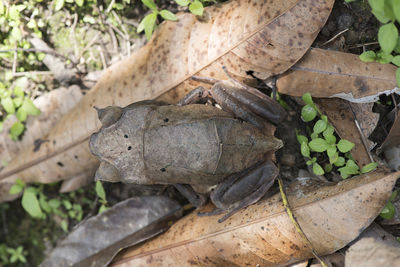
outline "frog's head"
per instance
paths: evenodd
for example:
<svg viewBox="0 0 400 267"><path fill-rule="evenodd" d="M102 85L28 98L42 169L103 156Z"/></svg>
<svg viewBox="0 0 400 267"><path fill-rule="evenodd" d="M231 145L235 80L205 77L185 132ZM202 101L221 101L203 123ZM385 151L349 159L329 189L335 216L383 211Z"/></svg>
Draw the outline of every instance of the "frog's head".
<svg viewBox="0 0 400 267"><path fill-rule="evenodd" d="M100 108L94 107L98 114L98 117L103 127L107 127L113 124L117 121L118 121L122 114L123 110L121 107L113 106L109 106L104 108Z"/></svg>

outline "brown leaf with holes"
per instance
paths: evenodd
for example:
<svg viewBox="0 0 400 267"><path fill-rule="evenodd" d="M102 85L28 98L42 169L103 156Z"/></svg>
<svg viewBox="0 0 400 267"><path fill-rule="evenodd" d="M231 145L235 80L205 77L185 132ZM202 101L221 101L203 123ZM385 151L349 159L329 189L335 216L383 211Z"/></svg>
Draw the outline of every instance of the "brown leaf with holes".
<svg viewBox="0 0 400 267"><path fill-rule="evenodd" d="M69 178L96 168L97 160L89 153L88 142L89 135L101 127L93 106L102 107L113 105L124 106L140 100L157 98L173 104L190 90L200 84L189 79L193 75L211 77L219 79L227 79L221 67L225 65L231 73L242 80L247 78L247 71L252 71L256 75L263 78L284 72L305 54L328 17L334 2L333 0L273 0L269 1L249 0L237 0L206 8L204 16L200 19L190 13L180 14L178 22L165 21L156 31L150 42L130 57L110 67L95 86L72 111L59 121L46 138L50 142L43 143L39 150L33 153L31 148L17 157L0 173L0 200L6 197L11 184L18 178L28 182L36 181L46 183Z"/></svg>
<svg viewBox="0 0 400 267"><path fill-rule="evenodd" d="M390 64L370 63L365 63L360 60L358 55L334 51L318 49L311 49L298 63L280 77L277 82L277 86L280 93L295 96L301 96L305 93L310 92L313 97L338 97L353 102L360 103L375 102L380 94L390 94L394 92L398 92L395 76L396 67Z"/></svg>
<svg viewBox="0 0 400 267"><path fill-rule="evenodd" d="M206 266L282 266L313 257L306 244L295 229L282 204L280 193L240 211L222 223L215 223L220 216L200 217L193 213L185 217L176 223L163 235L140 246L131 248L121 253L116 259L113 266L183 266L193 265ZM390 196L391 192L400 172L392 173L379 169L372 173L363 175L334 184L323 184L309 178L301 178L287 188L288 200L299 223L318 254L323 255L329 254L343 247L358 236L379 214Z"/></svg>

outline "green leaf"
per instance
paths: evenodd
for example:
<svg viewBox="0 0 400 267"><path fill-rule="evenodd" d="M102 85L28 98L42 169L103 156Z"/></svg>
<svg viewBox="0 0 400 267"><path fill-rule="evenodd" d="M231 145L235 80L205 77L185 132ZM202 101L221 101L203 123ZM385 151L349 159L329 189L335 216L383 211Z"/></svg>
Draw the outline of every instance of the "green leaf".
<svg viewBox="0 0 400 267"><path fill-rule="evenodd" d="M160 13L161 17L165 19L165 20L169 20L174 21L178 20L177 16L171 12L167 10L161 10Z"/></svg>
<svg viewBox="0 0 400 267"><path fill-rule="evenodd" d="M361 61L366 62L374 62L376 58L376 55L374 51L370 50L371 51L366 51L362 53L359 57Z"/></svg>
<svg viewBox="0 0 400 267"><path fill-rule="evenodd" d="M400 68L397 68L395 75L396 76L397 86L399 86L400 88Z"/></svg>
<svg viewBox="0 0 400 267"><path fill-rule="evenodd" d="M361 173L364 173L362 174L370 172L376 169L378 165L376 162L371 162L373 163L370 163L366 165L361 169Z"/></svg>
<svg viewBox="0 0 400 267"><path fill-rule="evenodd" d="M310 150L308 146L307 142L302 142L301 145L301 153L304 157L308 157L309 159L310 155Z"/></svg>
<svg viewBox="0 0 400 267"><path fill-rule="evenodd" d="M308 138L306 136L302 135L296 133L296 136L299 143L302 144L304 142L308 143Z"/></svg>
<svg viewBox="0 0 400 267"><path fill-rule="evenodd" d="M393 191L389 199L389 201L394 202L398 194L398 191L396 190L394 191Z"/></svg>
<svg viewBox="0 0 400 267"><path fill-rule="evenodd" d="M384 12L384 8L385 2L384 0L368 0L369 5L371 6L372 10L382 12Z"/></svg>
<svg viewBox="0 0 400 267"><path fill-rule="evenodd" d="M382 50L386 53L389 54L393 51L397 43L398 37L398 32L397 27L393 24L395 23L388 23L388 24L381 26L378 32L378 40Z"/></svg>
<svg viewBox="0 0 400 267"><path fill-rule="evenodd" d="M8 114L13 114L15 113L15 109L13 101L10 96L5 98L1 99L1 104L5 110Z"/></svg>
<svg viewBox="0 0 400 267"><path fill-rule="evenodd" d="M23 98L19 97L13 99L14 107L16 108L20 107L23 101Z"/></svg>
<svg viewBox="0 0 400 267"><path fill-rule="evenodd" d="M192 14L196 15L201 16L203 15L203 11L204 9L203 5L200 1L196 0L194 1L189 5L189 9Z"/></svg>
<svg viewBox="0 0 400 267"><path fill-rule="evenodd" d="M338 157L337 159L333 164L338 167L344 166L345 164L345 158L341 157Z"/></svg>
<svg viewBox="0 0 400 267"><path fill-rule="evenodd" d="M354 143L351 142L347 140L343 139L342 139L338 142L337 146L340 152L344 153L348 152L354 147Z"/></svg>
<svg viewBox="0 0 400 267"><path fill-rule="evenodd" d="M3 15L5 10L4 7L3 1L0 1L0 15Z"/></svg>
<svg viewBox="0 0 400 267"><path fill-rule="evenodd" d="M313 159L307 161L306 163L307 165L311 165L316 162L316 157L311 158Z"/></svg>
<svg viewBox="0 0 400 267"><path fill-rule="evenodd" d="M332 171L333 167L333 165L331 164L327 164L329 163L325 164L324 169L326 173L328 173Z"/></svg>
<svg viewBox="0 0 400 267"><path fill-rule="evenodd" d="M301 114L302 117L305 122L307 122L311 121L316 117L317 113L316 109L313 107L309 105L305 105L302 109Z"/></svg>
<svg viewBox="0 0 400 267"><path fill-rule="evenodd" d="M72 205L70 201L68 200L63 200L63 202L62 202L64 206L67 210L70 210L72 207Z"/></svg>
<svg viewBox="0 0 400 267"><path fill-rule="evenodd" d="M10 188L9 193L10 195L19 194L23 189L23 187L19 186L21 185L15 184Z"/></svg>
<svg viewBox="0 0 400 267"><path fill-rule="evenodd" d="M312 140L313 140L320 137L319 136L317 133L313 132L310 136Z"/></svg>
<svg viewBox="0 0 400 267"><path fill-rule="evenodd" d="M99 209L98 214L100 214L107 210L108 210L108 206L107 208L104 204L102 204Z"/></svg>
<svg viewBox="0 0 400 267"><path fill-rule="evenodd" d="M329 158L334 157L337 151L337 150L335 146L331 146L327 148L327 154Z"/></svg>
<svg viewBox="0 0 400 267"><path fill-rule="evenodd" d="M396 46L394 50L395 52L400 54L400 36L397 42Z"/></svg>
<svg viewBox="0 0 400 267"><path fill-rule="evenodd" d="M35 190L31 190L34 189L31 187L27 187L29 188L26 188L22 197L22 199L21 203L23 207L29 214L31 216L34 218L41 218L43 214L39 204Z"/></svg>
<svg viewBox="0 0 400 267"><path fill-rule="evenodd" d="M157 5L152 1L154 0L142 0L142 3L149 8L153 10L157 10Z"/></svg>
<svg viewBox="0 0 400 267"><path fill-rule="evenodd" d="M392 219L395 213L395 208L393 204L389 201L385 206L380 214L381 217L385 219Z"/></svg>
<svg viewBox="0 0 400 267"><path fill-rule="evenodd" d="M302 100L307 104L311 106L314 106L314 102L313 101L310 93L306 93L302 96Z"/></svg>
<svg viewBox="0 0 400 267"><path fill-rule="evenodd" d="M329 163L331 164L335 164L339 157L339 153L338 152L334 153L330 158L329 156Z"/></svg>
<svg viewBox="0 0 400 267"><path fill-rule="evenodd" d="M314 174L319 175L323 175L325 173L323 169L318 163L314 163L313 166L313 170Z"/></svg>
<svg viewBox="0 0 400 267"><path fill-rule="evenodd" d="M398 55L394 57L391 62L398 67L400 67L400 55Z"/></svg>
<svg viewBox="0 0 400 267"><path fill-rule="evenodd" d="M102 184L100 181L97 181L95 186L95 190L98 197L104 201L106 201L106 194Z"/></svg>
<svg viewBox="0 0 400 267"><path fill-rule="evenodd" d="M400 0L392 0L392 4L393 12L398 22L400 23Z"/></svg>
<svg viewBox="0 0 400 267"><path fill-rule="evenodd" d="M41 113L39 109L35 106L32 100L28 98L25 98L23 103L21 107L27 114L32 115L39 115Z"/></svg>
<svg viewBox="0 0 400 267"><path fill-rule="evenodd" d="M190 1L188 0L175 0L176 3L181 6L185 6L189 5Z"/></svg>
<svg viewBox="0 0 400 267"><path fill-rule="evenodd" d="M15 182L15 184L19 185L21 187L25 187L25 182L23 181L19 178L17 178Z"/></svg>
<svg viewBox="0 0 400 267"><path fill-rule="evenodd" d="M317 138L310 141L309 146L313 151L320 152L326 151L329 146L327 142L323 139L321 138Z"/></svg>
<svg viewBox="0 0 400 267"><path fill-rule="evenodd" d="M21 108L19 108L16 113L16 116L20 122L24 122L27 118L27 114L26 111Z"/></svg>
<svg viewBox="0 0 400 267"><path fill-rule="evenodd" d="M146 37L149 40L151 37L152 33L154 29L157 16L157 14L156 13L152 13L148 15L143 19L143 25ZM140 25L139 24L138 31L140 27Z"/></svg>
<svg viewBox="0 0 400 267"><path fill-rule="evenodd" d="M17 140L20 135L21 135L24 130L24 125L20 122L16 122L11 126L10 130L10 134L13 141Z"/></svg>
<svg viewBox="0 0 400 267"><path fill-rule="evenodd" d="M325 138L325 139L329 145L332 145L336 143L336 137L332 134L333 135L328 135L324 136Z"/></svg>
<svg viewBox="0 0 400 267"><path fill-rule="evenodd" d="M82 7L84 3L84 0L75 0L75 3L80 7Z"/></svg>
<svg viewBox="0 0 400 267"><path fill-rule="evenodd" d="M21 98L24 97L24 92L21 86L15 86L15 88L13 90L14 95Z"/></svg>
<svg viewBox="0 0 400 267"><path fill-rule="evenodd" d="M323 120L318 120L315 124L313 128L313 131L318 134L323 132L326 128L327 126L327 122Z"/></svg>
<svg viewBox="0 0 400 267"><path fill-rule="evenodd" d="M377 56L376 61L382 64L386 64L391 62L393 58L394 57L390 54L387 54L383 51L379 51L377 54Z"/></svg>
<svg viewBox="0 0 400 267"><path fill-rule="evenodd" d="M49 204L46 199L45 195L42 192L39 197L39 202L41 209L45 211L46 213L50 213L52 210L51 206Z"/></svg>
<svg viewBox="0 0 400 267"><path fill-rule="evenodd" d="M86 14L83 18L83 20L82 18L83 22L91 24L95 24L96 22L95 18L91 16Z"/></svg>
<svg viewBox="0 0 400 267"><path fill-rule="evenodd" d="M52 199L48 201L49 206L53 209L55 209L59 208L59 207L61 203L58 199Z"/></svg>
<svg viewBox="0 0 400 267"><path fill-rule="evenodd" d="M66 220L62 220L60 225L62 229L64 232L68 232L68 221Z"/></svg>
<svg viewBox="0 0 400 267"><path fill-rule="evenodd" d="M62 9L64 5L64 0L55 0L55 11L58 11Z"/></svg>

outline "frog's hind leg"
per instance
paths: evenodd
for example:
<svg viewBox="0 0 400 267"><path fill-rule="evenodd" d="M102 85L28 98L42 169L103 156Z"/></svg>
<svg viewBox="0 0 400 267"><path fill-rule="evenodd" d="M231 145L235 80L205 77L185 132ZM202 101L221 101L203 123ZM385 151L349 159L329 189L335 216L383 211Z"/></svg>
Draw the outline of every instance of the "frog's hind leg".
<svg viewBox="0 0 400 267"><path fill-rule="evenodd" d="M276 178L279 173L278 169L272 161L268 160L258 164L250 169L245 170L239 173L232 175L222 182L211 194L211 200L216 206L224 210L230 211L218 221L222 222L241 209L255 203L262 198L273 184Z"/></svg>

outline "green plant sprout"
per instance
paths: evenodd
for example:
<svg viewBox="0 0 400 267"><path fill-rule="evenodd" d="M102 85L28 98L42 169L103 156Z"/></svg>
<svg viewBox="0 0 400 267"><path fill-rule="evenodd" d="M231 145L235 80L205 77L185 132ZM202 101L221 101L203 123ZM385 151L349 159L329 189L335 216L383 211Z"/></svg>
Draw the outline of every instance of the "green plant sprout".
<svg viewBox="0 0 400 267"><path fill-rule="evenodd" d="M393 218L394 217L396 208L395 207L392 202L394 202L398 194L398 191L393 191L387 203L381 212L380 215L383 219L388 219L388 220Z"/></svg>
<svg viewBox="0 0 400 267"><path fill-rule="evenodd" d="M153 11L144 17L140 23L137 29L137 34L144 30L147 39L150 39L154 30L156 26L157 16L160 15L163 19L168 20L174 21L178 20L175 14L165 9L160 11L156 5L153 0L141 0L143 4L147 7ZM174 0L177 4L184 7L189 6L189 10L192 14L200 16L203 15L204 8L202 3L198 0Z"/></svg>
<svg viewBox="0 0 400 267"><path fill-rule="evenodd" d="M72 204L70 199L66 198L62 196L59 198L55 198L48 200L46 196L43 191L43 184L39 185L38 187L34 186L27 186L21 179L17 179L14 185L10 189L9 194L18 194L23 192L21 202L21 204L24 209L32 218L39 219L46 219L46 215L51 215L53 214L58 216L62 219L60 223L60 227L66 232L68 232L68 219L72 219L77 221L81 221L83 216L83 210L81 205L77 204ZM72 193L71 197L74 197L74 193ZM65 208L61 209L61 204Z"/></svg>
<svg viewBox="0 0 400 267"><path fill-rule="evenodd" d="M400 67L400 41L398 28L395 23L396 21L400 24L400 0L367 0L370 6L374 15L383 25L379 28L378 35L378 40L381 50L376 53L372 50L366 51L360 55L360 59L365 62L378 62L382 64L392 63L398 67ZM397 68L395 76L396 74L397 85L400 86L400 68Z"/></svg>
<svg viewBox="0 0 400 267"><path fill-rule="evenodd" d="M98 214L99 214L107 210L108 208L108 203L106 199L106 194L103 186L100 180L96 181L95 189L96 193L100 200L98 201L102 204L101 205L99 209Z"/></svg>
<svg viewBox="0 0 400 267"><path fill-rule="evenodd" d="M302 96L303 101L307 104L302 108L301 115L302 119L306 122L313 122L319 115L319 118L313 126L313 130L310 135L311 139L310 141L305 135L302 135L296 130L297 139L300 144L300 150L302 155L308 159L306 163L308 165L312 165L313 172L317 175L322 175L331 171L335 165L344 180L352 175L366 173L376 169L377 163L374 162L367 165L360 169L351 156L350 152L354 145L353 143L345 139L341 139L337 142L334 128L328 121L327 116L322 114L321 112L313 101L310 93L307 93ZM317 157L311 154L315 152L320 153L326 152L329 162L324 165L324 169L317 161Z"/></svg>

